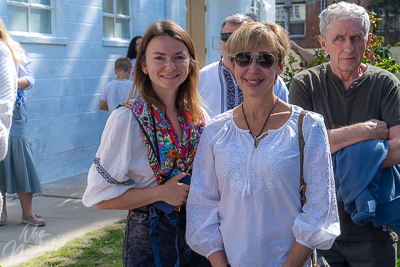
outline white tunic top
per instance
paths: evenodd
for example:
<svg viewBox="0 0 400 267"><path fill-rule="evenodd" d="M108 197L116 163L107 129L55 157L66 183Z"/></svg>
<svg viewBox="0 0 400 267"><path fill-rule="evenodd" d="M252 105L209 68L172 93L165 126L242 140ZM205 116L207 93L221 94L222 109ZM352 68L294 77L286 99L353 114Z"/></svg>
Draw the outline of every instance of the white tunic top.
<svg viewBox="0 0 400 267"><path fill-rule="evenodd" d="M111 199L120 196L127 190L131 188L142 188L156 186L157 182L156 178L149 164L148 157L148 150L143 137L140 126L137 120L134 116L131 110L125 107L121 107L113 111L108 119L101 138L101 142L95 157L97 157L89 169L88 178L88 184L83 196L82 201L85 206L89 207L102 201ZM209 116L203 109L203 114L207 123L209 120ZM129 184L131 180L134 184Z"/></svg>
<svg viewBox="0 0 400 267"><path fill-rule="evenodd" d="M239 129L232 118L232 111L228 111L216 117L206 126L196 155L187 208L187 242L193 250L207 257L214 252L224 248L231 266L282 266L286 259L294 242L295 241L310 248L329 249L340 232L336 201L331 157L327 134L322 116L308 111L303 122L303 131L305 143L304 155L304 175L307 186L306 194L307 200L301 213L300 190L300 163L298 135L298 119L301 108L292 105L292 113L288 120L280 129L268 131L268 135L260 141L258 148L254 148L254 141L248 130Z"/></svg>

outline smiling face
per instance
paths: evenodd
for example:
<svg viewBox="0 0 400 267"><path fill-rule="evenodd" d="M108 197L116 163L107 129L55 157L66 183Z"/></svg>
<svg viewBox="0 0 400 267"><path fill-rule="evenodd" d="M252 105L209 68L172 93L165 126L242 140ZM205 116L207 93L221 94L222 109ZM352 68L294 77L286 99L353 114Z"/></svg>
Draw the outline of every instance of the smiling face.
<svg viewBox="0 0 400 267"><path fill-rule="evenodd" d="M245 67L241 67L234 63L236 62L232 60L232 67L235 74L236 80L239 86L242 90L245 98L248 97L271 97L273 93L273 89L275 82L276 76L280 74L283 69L283 65L280 65L279 60L275 60L272 66L267 69L263 68L257 63L256 58L253 58L252 62L249 66ZM277 55L274 55L270 49L260 48L249 52L254 57L256 57L263 53L269 53L273 55L277 58Z"/></svg>
<svg viewBox="0 0 400 267"><path fill-rule="evenodd" d="M146 60L142 67L143 72L148 74L155 92L160 96L171 93L176 93L179 87L186 79L190 71L190 55L186 46L181 42L169 36L158 36L151 39L146 50Z"/></svg>
<svg viewBox="0 0 400 267"><path fill-rule="evenodd" d="M353 75L357 74L365 52L370 40L371 35L366 37L364 34L364 29L360 19L348 19L344 20L335 20L330 23L327 39L321 36L319 38L320 43L323 48L330 56L330 65L333 72L340 77L344 75Z"/></svg>

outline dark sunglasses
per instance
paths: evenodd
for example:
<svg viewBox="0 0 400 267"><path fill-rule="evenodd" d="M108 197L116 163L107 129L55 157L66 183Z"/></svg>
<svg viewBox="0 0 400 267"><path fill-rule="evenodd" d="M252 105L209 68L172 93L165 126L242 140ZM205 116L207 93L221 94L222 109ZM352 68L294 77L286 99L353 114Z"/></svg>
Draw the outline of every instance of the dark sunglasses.
<svg viewBox="0 0 400 267"><path fill-rule="evenodd" d="M266 69L270 68L273 64L275 60L279 60L281 58L276 58L272 55L268 53L262 53L257 56L253 56L249 53L239 53L232 57L237 65L240 67L244 68L250 66L253 60L253 58L256 58L256 61L260 67Z"/></svg>
<svg viewBox="0 0 400 267"><path fill-rule="evenodd" d="M232 33L221 33L220 35L220 39L225 42L227 42Z"/></svg>

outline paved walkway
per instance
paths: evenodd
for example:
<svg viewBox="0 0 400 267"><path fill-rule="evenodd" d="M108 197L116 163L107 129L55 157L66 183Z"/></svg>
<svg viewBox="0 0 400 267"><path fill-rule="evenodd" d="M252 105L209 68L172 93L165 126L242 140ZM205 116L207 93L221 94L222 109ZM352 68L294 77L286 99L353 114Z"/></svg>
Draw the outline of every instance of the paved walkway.
<svg viewBox="0 0 400 267"><path fill-rule="evenodd" d="M10 195L7 198L8 220L6 226L0 226L0 266L5 267L17 265L46 251L58 249L71 239L127 217L127 211L98 210L95 206L88 208L82 204L81 198L86 187L86 173L42 185L43 193L39 195L34 195L33 202L33 211L43 217L46 221L46 226L42 227L35 227L30 225L22 224L21 219L22 212L20 206L19 200L16 194Z"/></svg>

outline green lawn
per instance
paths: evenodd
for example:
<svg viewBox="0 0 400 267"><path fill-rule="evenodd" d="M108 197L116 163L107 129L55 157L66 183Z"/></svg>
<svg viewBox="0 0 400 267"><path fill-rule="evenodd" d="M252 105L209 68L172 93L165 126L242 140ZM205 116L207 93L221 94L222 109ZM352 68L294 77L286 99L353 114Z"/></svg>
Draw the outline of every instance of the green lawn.
<svg viewBox="0 0 400 267"><path fill-rule="evenodd" d="M104 227L98 230L88 233L81 237L73 239L61 248L55 251L47 252L41 256L28 261L19 266L23 267L68 266L81 267L88 266L92 267L96 266L122 266L122 246L125 227L125 220L112 224Z"/></svg>

